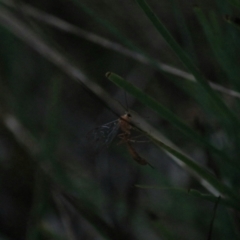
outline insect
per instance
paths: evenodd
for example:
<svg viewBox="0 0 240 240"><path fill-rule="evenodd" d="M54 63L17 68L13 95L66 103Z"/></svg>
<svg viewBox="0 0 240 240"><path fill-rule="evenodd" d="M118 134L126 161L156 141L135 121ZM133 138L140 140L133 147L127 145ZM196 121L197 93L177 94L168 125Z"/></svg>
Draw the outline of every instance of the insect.
<svg viewBox="0 0 240 240"><path fill-rule="evenodd" d="M143 158L139 155L132 145L131 142L137 142L131 138L131 131L133 127L131 123L131 118L132 118L131 114L127 112L118 119L114 121L108 123L94 129L93 130L92 135L93 133L93 141L97 142L97 148L102 149L108 147L113 140L117 135L118 134L118 137L122 140L120 140L119 144L123 144L122 143L126 144L129 152L132 157L138 164L143 165L148 165L152 167L153 168L154 167L150 164ZM121 131L120 135L118 132L120 129Z"/></svg>
<svg viewBox="0 0 240 240"><path fill-rule="evenodd" d="M130 113L126 113L123 115L118 119L100 126L92 130L89 135L92 136L92 141L96 144L96 148L101 150L109 146L110 144L114 139L117 135L119 131L120 128L121 132L118 137L125 141L130 137L132 126L130 123L131 115Z"/></svg>
<svg viewBox="0 0 240 240"><path fill-rule="evenodd" d="M126 142L129 152L132 157L138 164L143 165L149 165L151 168L155 168L152 165L139 155L130 143L129 141L127 142Z"/></svg>

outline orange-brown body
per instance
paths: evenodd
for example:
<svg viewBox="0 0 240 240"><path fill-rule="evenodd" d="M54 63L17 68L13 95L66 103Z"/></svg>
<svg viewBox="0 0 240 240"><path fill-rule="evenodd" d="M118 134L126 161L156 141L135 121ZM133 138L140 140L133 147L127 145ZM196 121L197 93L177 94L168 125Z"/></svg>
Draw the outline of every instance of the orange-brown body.
<svg viewBox="0 0 240 240"><path fill-rule="evenodd" d="M123 138L126 137L124 138L129 138L129 137L131 133L131 129L133 128L131 124L130 123L131 119L131 115L128 113L125 114L119 118L119 125L122 132L122 134L121 138L124 140Z"/></svg>
<svg viewBox="0 0 240 240"><path fill-rule="evenodd" d="M130 153L133 159L137 162L142 165L146 165L148 164L146 160L140 156L129 142L127 142L127 146Z"/></svg>
<svg viewBox="0 0 240 240"><path fill-rule="evenodd" d="M139 155L131 144L130 145L131 140L130 135L131 135L131 131L133 128L133 126L131 124L131 115L128 113L125 114L119 118L119 125L122 132L118 135L121 140L120 143L126 143L129 152L132 157L138 164L143 165L148 165L152 167L152 168L154 167L150 164L143 158Z"/></svg>

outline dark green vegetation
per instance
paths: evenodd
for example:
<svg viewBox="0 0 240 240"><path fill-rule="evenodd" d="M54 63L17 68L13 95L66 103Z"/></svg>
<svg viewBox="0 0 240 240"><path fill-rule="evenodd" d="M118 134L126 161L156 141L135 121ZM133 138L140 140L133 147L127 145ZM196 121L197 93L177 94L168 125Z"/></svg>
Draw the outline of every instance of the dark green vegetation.
<svg viewBox="0 0 240 240"><path fill-rule="evenodd" d="M0 0L0 200L0 239L14 240L29 239L148 239L209 240L240 239L240 188L240 57L240 4L238 0L184 1L177 0L165 1L117 1L78 0L64 1L20 1ZM131 137L141 135L140 142L131 143L137 153L155 168L139 165L132 158L125 143L120 144L117 135L110 145L111 137L103 142L110 130L106 130L98 143L99 126L115 120L125 113L125 109L130 110L135 131L131 131ZM116 127L113 123L105 127Z"/></svg>

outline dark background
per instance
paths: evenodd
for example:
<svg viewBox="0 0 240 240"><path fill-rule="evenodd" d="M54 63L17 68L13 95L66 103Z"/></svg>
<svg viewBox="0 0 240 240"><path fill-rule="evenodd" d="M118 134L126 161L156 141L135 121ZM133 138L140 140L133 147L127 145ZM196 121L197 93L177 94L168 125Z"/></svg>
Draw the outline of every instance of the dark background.
<svg viewBox="0 0 240 240"><path fill-rule="evenodd" d="M92 140L91 130L98 126L112 121L118 118L115 114L115 109L109 109L106 104L98 99L106 93L100 93L98 97L73 79L61 68L33 48L25 39L21 39L2 22L0 29L0 101L1 113L0 136L0 239L106 239L191 239L200 240L207 239L213 214L214 203L188 195L188 189L195 189L207 193L200 183L172 161L170 157L149 142L134 144L138 152L155 167L141 166L132 160L125 146L118 143L117 139L106 149L100 152L96 150L96 144ZM132 50L136 53L136 47L163 63L185 71L187 71L148 19L135 1L118 0L112 1L72 1L1 1L0 8L9 11L20 22L25 24L53 49L59 52L70 62L78 68L89 81L99 86L125 107L134 110L180 148L220 177L216 167L211 165L211 157L205 149L201 148L184 136L170 124L130 96L107 80L105 73L111 70L139 87L181 118L186 123L201 134L208 132L213 141L222 141L220 128L214 119L200 107L183 88L188 86L188 81L178 76L175 71L170 72L160 71L151 64L144 64L126 55L122 49L116 51L111 49L109 44L102 46L102 39L95 43L85 38L88 32L128 48L127 41L133 42ZM225 14L237 15L236 9L226 1L190 1L166 0L158 1L150 0L149 4L177 41L185 50L207 79L227 87L231 87L223 71L214 56L193 10L196 4L207 14L215 13L221 27L226 28ZM219 205L211 239L237 239L236 231L238 224L237 217L224 206ZM73 25L80 30L86 31L80 37L79 32L63 31L49 24L50 18L43 22L45 12ZM239 65L239 53L229 46L229 52ZM160 188L141 189L135 184L155 186ZM233 98L223 94L223 99L233 106ZM34 10L42 10L38 16ZM63 22L59 22L59 26L63 26Z"/></svg>

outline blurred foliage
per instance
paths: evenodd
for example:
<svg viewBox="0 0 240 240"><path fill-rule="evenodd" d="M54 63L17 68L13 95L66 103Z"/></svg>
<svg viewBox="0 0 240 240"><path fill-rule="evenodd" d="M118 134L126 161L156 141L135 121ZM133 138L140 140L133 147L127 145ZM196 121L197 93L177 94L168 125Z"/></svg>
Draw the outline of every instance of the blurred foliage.
<svg viewBox="0 0 240 240"><path fill-rule="evenodd" d="M150 11L142 0L132 1L119 0L113 1L80 0L64 1L40 1L0 0L0 204L0 239L12 240L35 239L177 239L213 240L240 239L239 208L240 155L239 110L240 87L239 52L239 0L160 1L149 0ZM98 151L90 133L98 126L116 120L124 113L124 108L134 113L135 137L141 132L143 141L132 143L137 152L153 165L155 169L139 165L132 159L125 144L119 144L118 136L106 149ZM109 71L116 73L123 78L108 80L104 75Z"/></svg>

